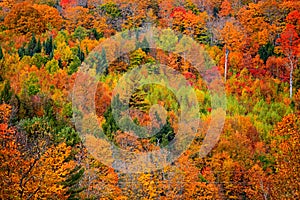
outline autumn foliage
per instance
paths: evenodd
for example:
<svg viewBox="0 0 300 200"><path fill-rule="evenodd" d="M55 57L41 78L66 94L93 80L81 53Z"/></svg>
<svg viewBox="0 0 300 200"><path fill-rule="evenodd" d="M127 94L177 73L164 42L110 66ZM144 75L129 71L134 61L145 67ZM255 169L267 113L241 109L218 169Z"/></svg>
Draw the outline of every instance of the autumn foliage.
<svg viewBox="0 0 300 200"><path fill-rule="evenodd" d="M2 0L0 4L0 199L265 199L299 199L300 191L299 187L300 83L300 1L278 0L251 1L221 0L67 0L58 1L50 0L21 1ZM163 64L174 70L186 81L184 86L191 87L195 93L195 97L186 98L187 108L199 114L200 122L193 141L178 159L172 161L159 170L127 174L105 165L89 148L101 152L106 156L118 158L117 154L108 146L108 142L129 153L142 155L163 149L179 138L177 132L182 125L186 131L192 126L188 123L180 124L181 117L184 121L191 116L181 116L183 108L172 91L163 84L143 84L135 88L136 81L159 73L158 64ZM213 120L213 114L222 112L213 108L224 101L214 102L211 91L215 80L212 72L218 72L226 94L226 116L219 140L206 157L200 157L199 151ZM150 68L130 78L127 83L135 90L130 94L125 93L130 111L124 111L125 97L114 96L115 88L126 74L141 66ZM207 64L211 58L208 69L198 71L189 60L189 54L196 55L199 45L205 53L198 61ZM141 129L129 129L132 125L156 132L141 139L134 133ZM137 32L140 27L150 31L151 25L159 29L143 39L143 31ZM128 113L128 118L118 123L114 113ZM175 76L171 75L163 83L181 84ZM87 86L87 90L72 90L77 83ZM92 134L84 138L79 132L83 130ZM195 99L198 104L197 110L190 102ZM99 134L105 135L106 139L99 139ZM133 50L126 53L120 52L125 49ZM117 111L112 109L114 105L119 105ZM78 96L79 102L74 101L74 95ZM156 162L148 164L155 168ZM90 76L95 76L95 84ZM121 84L123 90L127 84ZM90 74L83 74L88 69ZM142 168L141 163L134 163ZM187 52L189 46L193 51ZM152 48L156 43L157 49Z"/></svg>

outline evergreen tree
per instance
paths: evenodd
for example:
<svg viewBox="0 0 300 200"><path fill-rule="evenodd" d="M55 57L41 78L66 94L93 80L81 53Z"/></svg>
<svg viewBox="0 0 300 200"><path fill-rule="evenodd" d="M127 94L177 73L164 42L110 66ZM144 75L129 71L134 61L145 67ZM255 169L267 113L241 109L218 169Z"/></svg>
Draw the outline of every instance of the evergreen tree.
<svg viewBox="0 0 300 200"><path fill-rule="evenodd" d="M267 60L270 56L274 55L274 47L270 42L265 45L260 47L258 52L260 56L260 57L264 62L265 64Z"/></svg>
<svg viewBox="0 0 300 200"><path fill-rule="evenodd" d="M18 50L18 54L20 58L24 58L23 57L25 54L25 50L24 46L20 47Z"/></svg>
<svg viewBox="0 0 300 200"><path fill-rule="evenodd" d="M81 61L80 60L76 55L70 64L68 68L68 74L70 75L76 72L77 72L78 68L81 64Z"/></svg>
<svg viewBox="0 0 300 200"><path fill-rule="evenodd" d="M105 71L106 73L108 66L108 64L106 56L106 52L104 48L103 47L99 58L96 63L97 64L96 67L96 72L97 74L101 73Z"/></svg>
<svg viewBox="0 0 300 200"><path fill-rule="evenodd" d="M10 84L9 82L5 82L4 87L0 94L0 102L8 103L12 96L12 94Z"/></svg>
<svg viewBox="0 0 300 200"><path fill-rule="evenodd" d="M150 46L145 36L140 44L140 47L144 52L149 53L150 51Z"/></svg>
<svg viewBox="0 0 300 200"><path fill-rule="evenodd" d="M49 56L49 60L52 60L54 56L54 52L52 51L51 51Z"/></svg>
<svg viewBox="0 0 300 200"><path fill-rule="evenodd" d="M84 174L84 168L82 168L79 166L76 167L70 172L68 176L69 176L67 180L62 183L62 186L63 184L65 188L66 187L71 188L67 191L66 195L69 195L68 200L75 200L80 199L78 195L81 191L82 192L85 188L79 186L79 182L83 176Z"/></svg>
<svg viewBox="0 0 300 200"><path fill-rule="evenodd" d="M111 105L104 114L105 119L105 123L102 126L104 133L112 142L114 139L114 133L119 129L117 125L113 115Z"/></svg>
<svg viewBox="0 0 300 200"><path fill-rule="evenodd" d="M83 62L85 58L85 56L81 49L80 50L80 46L78 46L78 48L77 57L81 60L79 61Z"/></svg>
<svg viewBox="0 0 300 200"><path fill-rule="evenodd" d="M35 52L34 51L36 47L37 43L37 41L35 37L35 34L32 34L32 37L28 45L27 50L29 56L33 56Z"/></svg>
<svg viewBox="0 0 300 200"><path fill-rule="evenodd" d="M34 49L34 53L41 53L42 48L41 44L40 39L39 39Z"/></svg>
<svg viewBox="0 0 300 200"><path fill-rule="evenodd" d="M78 26L75 30L73 34L73 36L81 42L87 35L87 30L81 26Z"/></svg>
<svg viewBox="0 0 300 200"><path fill-rule="evenodd" d="M162 128L156 135L151 138L151 142L158 144L163 147L168 145L175 137L174 129L172 127L169 121L169 119L167 119L166 123Z"/></svg>
<svg viewBox="0 0 300 200"><path fill-rule="evenodd" d="M0 45L0 60L4 58L2 47Z"/></svg>
<svg viewBox="0 0 300 200"><path fill-rule="evenodd" d="M98 39L103 38L103 33L98 33L96 29L94 27L91 31L90 37L92 37L96 39L96 40L100 40Z"/></svg>
<svg viewBox="0 0 300 200"><path fill-rule="evenodd" d="M63 69L62 60L60 59L58 59L58 65L60 69Z"/></svg>
<svg viewBox="0 0 300 200"><path fill-rule="evenodd" d="M51 57L51 53L52 55L53 53L53 49L54 51L53 46L53 39L51 35L50 38L48 38L44 44L45 53ZM53 58L49 58L51 59Z"/></svg>

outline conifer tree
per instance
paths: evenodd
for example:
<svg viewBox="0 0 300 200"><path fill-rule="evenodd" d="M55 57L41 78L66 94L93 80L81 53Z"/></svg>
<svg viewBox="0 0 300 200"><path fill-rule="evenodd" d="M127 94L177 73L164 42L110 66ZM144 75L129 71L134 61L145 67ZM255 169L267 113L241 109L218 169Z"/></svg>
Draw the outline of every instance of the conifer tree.
<svg viewBox="0 0 300 200"><path fill-rule="evenodd" d="M0 45L0 60L4 58L2 47Z"/></svg>
<svg viewBox="0 0 300 200"><path fill-rule="evenodd" d="M29 43L27 48L27 52L29 56L33 56L35 52L34 51L36 47L37 43L37 41L35 37L35 34L32 34L32 37Z"/></svg>

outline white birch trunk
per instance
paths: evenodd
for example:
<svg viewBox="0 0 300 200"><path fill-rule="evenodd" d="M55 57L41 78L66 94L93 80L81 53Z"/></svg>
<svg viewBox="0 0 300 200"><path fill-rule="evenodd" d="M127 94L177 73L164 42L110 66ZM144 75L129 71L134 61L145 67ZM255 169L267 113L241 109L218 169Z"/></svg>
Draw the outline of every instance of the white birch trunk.
<svg viewBox="0 0 300 200"><path fill-rule="evenodd" d="M225 67L224 72L225 70L224 75L224 79L226 83L227 77L228 63L228 59L229 51L226 47L226 49L225 52L226 50L225 55Z"/></svg>

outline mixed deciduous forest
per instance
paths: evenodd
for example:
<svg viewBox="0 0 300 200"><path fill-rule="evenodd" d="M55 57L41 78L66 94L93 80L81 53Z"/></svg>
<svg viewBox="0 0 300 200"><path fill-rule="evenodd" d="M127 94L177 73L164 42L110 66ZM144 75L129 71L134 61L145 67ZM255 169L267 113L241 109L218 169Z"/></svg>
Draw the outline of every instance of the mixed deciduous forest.
<svg viewBox="0 0 300 200"><path fill-rule="evenodd" d="M0 172L0 199L264 199L300 199L300 67L300 1L295 0L79 0L0 0ZM93 49L119 32L145 27L150 25L163 29L165 34L160 39L161 49L154 52L146 39L134 44L136 49L109 63L106 58L114 55L112 51L99 54L102 68L95 68L96 72L106 69L98 79L98 86L95 95L95 116L82 116L88 127L90 118L95 118L108 139L128 152L145 152L159 149L169 144L176 136L178 114L180 106L171 92L158 85L147 85L138 88L130 98L129 106L139 111L129 113L136 124L142 126L151 125L149 110L152 105L159 105L167 110L164 127L160 127L159 122L153 122L152 127L161 128L157 134L147 138L138 138L117 126L112 111L113 89L123 74L138 66L161 62L182 74L194 89L199 105L199 115L202 122L189 148L176 160L162 169L143 173L128 174L119 172L94 157L87 149L74 125L72 98L72 90L81 65ZM188 61L171 50L179 45L179 39L174 32L193 38L208 54L216 64L212 68L218 71L224 80L227 103L225 123L218 142L206 157L199 157L198 153L212 118L212 109L210 92L205 82ZM101 150L102 146L98 143L93 145ZM87 81L84 77L76 81Z"/></svg>

